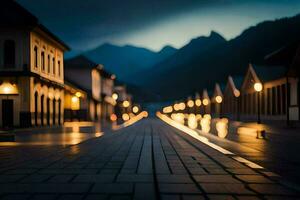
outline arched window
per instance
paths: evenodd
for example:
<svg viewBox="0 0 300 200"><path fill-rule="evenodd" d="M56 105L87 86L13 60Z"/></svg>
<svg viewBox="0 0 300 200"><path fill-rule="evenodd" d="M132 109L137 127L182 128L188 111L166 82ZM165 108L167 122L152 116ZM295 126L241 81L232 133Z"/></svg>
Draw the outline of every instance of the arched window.
<svg viewBox="0 0 300 200"><path fill-rule="evenodd" d="M55 76L56 70L56 65L54 56L52 60L53 64L53 73Z"/></svg>
<svg viewBox="0 0 300 200"><path fill-rule="evenodd" d="M50 73L51 66L50 68L51 65L51 62L50 55L48 55L48 73Z"/></svg>
<svg viewBox="0 0 300 200"><path fill-rule="evenodd" d="M38 68L38 48L36 45L34 48L34 67L37 68Z"/></svg>
<svg viewBox="0 0 300 200"><path fill-rule="evenodd" d="M15 63L15 42L12 40L6 40L4 43L4 66L5 68L9 68L14 67Z"/></svg>
<svg viewBox="0 0 300 200"><path fill-rule="evenodd" d="M61 65L59 60L58 62L58 74L59 78L61 74Z"/></svg>
<svg viewBox="0 0 300 200"><path fill-rule="evenodd" d="M42 71L45 71L45 54L43 51L41 54L41 63Z"/></svg>

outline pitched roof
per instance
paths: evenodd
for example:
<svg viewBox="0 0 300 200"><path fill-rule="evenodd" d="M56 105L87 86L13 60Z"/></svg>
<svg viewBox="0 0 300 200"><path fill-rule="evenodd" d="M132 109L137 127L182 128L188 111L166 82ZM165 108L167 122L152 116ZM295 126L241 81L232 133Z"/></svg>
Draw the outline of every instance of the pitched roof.
<svg viewBox="0 0 300 200"><path fill-rule="evenodd" d="M62 46L66 50L70 50L69 46L67 45L43 25L40 22L37 17L36 17L31 13L23 7L13 0L1 0L0 3L0 23L1 27L14 27L27 28L30 30L35 29L33 28L38 28L52 38Z"/></svg>
<svg viewBox="0 0 300 200"><path fill-rule="evenodd" d="M240 76L236 76L232 77L233 82L236 88L236 89L240 89L242 86L244 79L244 77Z"/></svg>
<svg viewBox="0 0 300 200"><path fill-rule="evenodd" d="M284 77L286 74L286 68L282 66L271 66L273 67L267 66L263 66L253 65L252 63L252 66L259 79L264 82L265 82L278 79Z"/></svg>

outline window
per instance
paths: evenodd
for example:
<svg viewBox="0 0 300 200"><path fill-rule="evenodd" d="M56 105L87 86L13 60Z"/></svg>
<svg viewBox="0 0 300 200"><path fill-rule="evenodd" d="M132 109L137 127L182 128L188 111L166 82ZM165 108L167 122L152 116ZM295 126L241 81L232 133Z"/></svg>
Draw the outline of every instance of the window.
<svg viewBox="0 0 300 200"><path fill-rule="evenodd" d="M50 73L50 72L51 66L50 68L51 64L50 66L51 62L50 55L48 55L48 73Z"/></svg>
<svg viewBox="0 0 300 200"><path fill-rule="evenodd" d="M36 45L34 48L34 67L37 68L38 68L38 49Z"/></svg>
<svg viewBox="0 0 300 200"><path fill-rule="evenodd" d="M12 40L6 40L4 43L4 66L5 68L9 68L14 67L15 63L15 42Z"/></svg>
<svg viewBox="0 0 300 200"><path fill-rule="evenodd" d="M52 59L53 67L53 73L55 76L56 71L56 67L55 58Z"/></svg>
<svg viewBox="0 0 300 200"><path fill-rule="evenodd" d="M45 54L43 51L41 54L41 63L42 71L45 71Z"/></svg>
<svg viewBox="0 0 300 200"><path fill-rule="evenodd" d="M286 108L287 110L286 103L287 102L286 99L287 101L286 96L286 86L284 83L282 86L281 84L281 88L282 96L281 94L282 102L282 113L285 114L286 114Z"/></svg>
<svg viewBox="0 0 300 200"><path fill-rule="evenodd" d="M61 74L61 68L60 61L58 61L58 75L60 78Z"/></svg>

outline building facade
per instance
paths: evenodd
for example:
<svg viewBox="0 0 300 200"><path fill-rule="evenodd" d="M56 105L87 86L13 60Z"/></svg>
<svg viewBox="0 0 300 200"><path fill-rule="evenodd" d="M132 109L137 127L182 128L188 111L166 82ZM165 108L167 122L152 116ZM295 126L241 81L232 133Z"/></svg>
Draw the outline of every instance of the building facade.
<svg viewBox="0 0 300 200"><path fill-rule="evenodd" d="M63 123L64 108L63 110L64 100L64 52L69 49L67 46L42 25L39 22L37 18L13 1L6 1L6 11L1 12L0 14L5 20L1 23L0 34L0 109L1 113L0 118L0 127L22 127L52 125L59 125ZM17 14L11 17L11 13Z"/></svg>
<svg viewBox="0 0 300 200"><path fill-rule="evenodd" d="M298 78L286 77L286 70L283 66L278 66L270 68L269 66L256 66L249 63L249 66L241 88L241 107L242 119L247 120L256 119L259 107L257 106L260 105L260 112L262 120L286 120L288 116L290 120L298 120L298 92L297 94ZM258 92L254 90L254 83L261 83L263 86L262 92Z"/></svg>

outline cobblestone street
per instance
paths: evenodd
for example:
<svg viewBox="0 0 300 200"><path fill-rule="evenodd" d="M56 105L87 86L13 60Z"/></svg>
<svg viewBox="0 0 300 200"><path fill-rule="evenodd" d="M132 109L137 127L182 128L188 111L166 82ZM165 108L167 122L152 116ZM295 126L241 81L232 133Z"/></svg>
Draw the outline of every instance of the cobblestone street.
<svg viewBox="0 0 300 200"><path fill-rule="evenodd" d="M0 189L1 199L104 199L188 199L297 199L298 192L280 183L280 177L268 171L252 169L196 140L182 132L167 125L157 119L145 119L133 125L100 137L91 139L79 144L66 147L54 146L17 146L1 147L1 172L0 179L1 185Z"/></svg>

